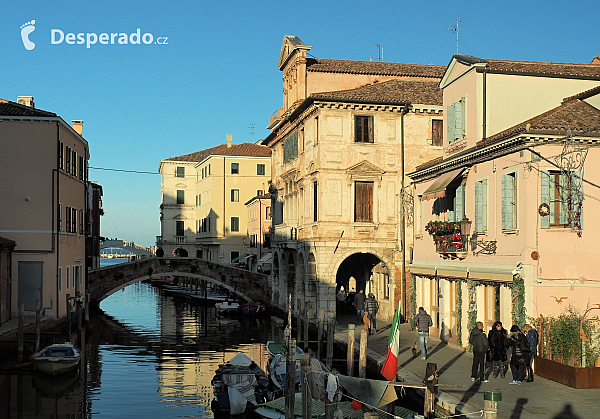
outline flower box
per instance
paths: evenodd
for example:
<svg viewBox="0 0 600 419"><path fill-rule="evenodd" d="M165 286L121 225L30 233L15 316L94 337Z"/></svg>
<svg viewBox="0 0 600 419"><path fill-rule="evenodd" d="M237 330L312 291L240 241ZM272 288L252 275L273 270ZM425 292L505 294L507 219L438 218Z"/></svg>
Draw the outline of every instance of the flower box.
<svg viewBox="0 0 600 419"><path fill-rule="evenodd" d="M538 355L535 359L535 374L539 376L565 385L577 389L596 389L600 388L600 367L575 367L563 364L555 361L542 358Z"/></svg>

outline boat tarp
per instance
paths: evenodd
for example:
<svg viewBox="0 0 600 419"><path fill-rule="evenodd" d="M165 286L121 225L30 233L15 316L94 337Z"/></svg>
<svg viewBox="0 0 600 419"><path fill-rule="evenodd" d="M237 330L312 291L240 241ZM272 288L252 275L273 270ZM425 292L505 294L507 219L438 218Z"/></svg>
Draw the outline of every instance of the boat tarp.
<svg viewBox="0 0 600 419"><path fill-rule="evenodd" d="M267 418L277 418L285 419L285 396L272 401L259 405L255 412L260 415ZM361 410L354 410L351 406L351 401L343 401L338 403L338 407L342 412L344 418L357 419L364 419L364 412ZM319 400L313 400L311 418L325 418L325 403ZM405 419L414 417L415 412L399 406L395 406L395 416ZM294 418L302 418L302 394L296 394L294 404ZM390 419L389 413L379 410L375 411L380 419Z"/></svg>
<svg viewBox="0 0 600 419"><path fill-rule="evenodd" d="M384 406L397 400L396 390L391 386L390 387L388 381L368 379L337 375L341 386L353 397L371 406L380 407Z"/></svg>
<svg viewBox="0 0 600 419"><path fill-rule="evenodd" d="M239 395L236 394L236 391L240 393L243 398L256 406L257 404L255 396L255 390L257 383L256 376L253 374L223 374L222 381L228 388L228 392L230 399L231 414L240 414L244 412L246 404L242 403L238 400L234 403L232 397L239 399ZM240 406L242 405L243 409L236 413L234 413L234 405Z"/></svg>

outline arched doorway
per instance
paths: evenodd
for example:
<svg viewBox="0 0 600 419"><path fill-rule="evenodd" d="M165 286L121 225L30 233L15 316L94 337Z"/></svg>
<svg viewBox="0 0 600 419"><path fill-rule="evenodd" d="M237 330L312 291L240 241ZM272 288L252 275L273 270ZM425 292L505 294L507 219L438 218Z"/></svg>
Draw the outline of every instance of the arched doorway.
<svg viewBox="0 0 600 419"><path fill-rule="evenodd" d="M300 302L300 307L297 307L297 309L302 310L306 310L307 304L305 297L306 293L305 272L305 261L303 253L297 253L297 262L295 265L295 293L296 303Z"/></svg>
<svg viewBox="0 0 600 419"><path fill-rule="evenodd" d="M292 253L285 255L287 256L286 271L286 281L285 283L287 287L286 294L286 301L288 301L289 296L291 296L292 306L295 312L296 310L296 286L296 277L295 260L294 255Z"/></svg>
<svg viewBox="0 0 600 419"><path fill-rule="evenodd" d="M306 294L307 310L310 321L315 321L318 319L317 288L317 266L315 257L313 253L310 253L308 257L308 274L306 290Z"/></svg>

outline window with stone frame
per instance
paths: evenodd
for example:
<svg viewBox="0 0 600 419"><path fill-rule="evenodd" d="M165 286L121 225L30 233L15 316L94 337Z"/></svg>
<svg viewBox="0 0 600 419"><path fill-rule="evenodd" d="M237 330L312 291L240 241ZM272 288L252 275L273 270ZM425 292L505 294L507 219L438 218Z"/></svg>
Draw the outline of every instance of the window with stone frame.
<svg viewBox="0 0 600 419"><path fill-rule="evenodd" d="M355 184L355 211L354 222L373 222L373 182L356 181Z"/></svg>
<svg viewBox="0 0 600 419"><path fill-rule="evenodd" d="M355 142L370 143L374 143L373 126L373 116L367 116L355 115Z"/></svg>

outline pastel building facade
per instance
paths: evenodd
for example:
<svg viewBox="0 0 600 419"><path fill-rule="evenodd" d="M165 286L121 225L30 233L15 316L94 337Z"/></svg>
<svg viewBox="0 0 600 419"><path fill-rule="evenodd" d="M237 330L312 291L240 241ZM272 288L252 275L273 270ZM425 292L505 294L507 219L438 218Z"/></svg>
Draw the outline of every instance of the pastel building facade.
<svg viewBox="0 0 600 419"><path fill-rule="evenodd" d="M271 248L271 194L262 192L264 194L257 195L249 200L246 204L248 215L246 246L246 254L241 262L246 264L249 270L263 272L270 271L272 257Z"/></svg>
<svg viewBox="0 0 600 419"><path fill-rule="evenodd" d="M444 67L436 66L307 58L308 47L296 37L285 36L278 65L283 74L284 106L272 115L269 127L272 133L262 142L272 149L272 179L273 239L272 300L284 309L290 297L295 310L305 310L313 322L321 309L336 312L335 296L338 289L373 292L380 304L379 317L390 319L402 297L401 274L402 254L399 250L400 199L403 165L411 167L441 155L442 96L438 84Z"/></svg>
<svg viewBox="0 0 600 419"><path fill-rule="evenodd" d="M560 314L569 303L584 311L588 304L600 303L600 282L595 265L600 253L594 245L594 232L600 227L592 215L599 210L597 198L600 155L594 147L600 135L600 65L485 60L470 56L457 55L452 58L441 81L444 105L444 156L425 163L409 174L415 188L413 261L410 267L414 307L422 306L431 313L434 323L433 332L444 339L466 346L474 320L484 321L486 332L497 319L508 328L515 323L521 326L531 318Z"/></svg>
<svg viewBox="0 0 600 419"><path fill-rule="evenodd" d="M252 143L233 144L229 135L227 143L197 152L164 160L160 162L159 171L162 175L161 192L162 196L161 213L161 235L157 239L157 246L162 247L166 255L170 255L179 248L185 250L185 255L200 258L219 263L230 263L246 253L246 238L248 215L245 203L254 196L264 194L270 181L270 150L266 147Z"/></svg>
<svg viewBox="0 0 600 419"><path fill-rule="evenodd" d="M2 201L0 208L0 236L16 242L12 254L11 271L12 277L10 305L10 311L14 317L22 303L26 312L35 312L38 299L43 315L61 317L67 314L66 296L85 295L86 272L87 184L88 174L89 146L81 134L82 122L77 120L72 127L54 113L40 110L34 107L33 97L19 97L18 103L0 99L0 137L2 144L0 162L5 178L19 180L12 182L4 181L0 186Z"/></svg>

